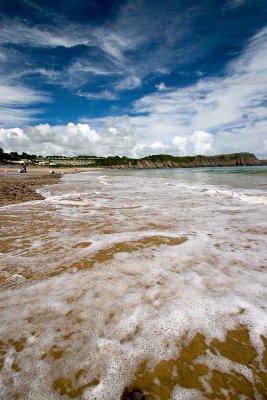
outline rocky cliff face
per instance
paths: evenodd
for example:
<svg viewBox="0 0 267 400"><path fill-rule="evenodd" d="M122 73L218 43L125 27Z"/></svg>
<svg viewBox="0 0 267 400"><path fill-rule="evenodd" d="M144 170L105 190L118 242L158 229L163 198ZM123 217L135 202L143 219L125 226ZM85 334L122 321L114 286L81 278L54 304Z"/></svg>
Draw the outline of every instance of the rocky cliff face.
<svg viewBox="0 0 267 400"><path fill-rule="evenodd" d="M257 159L255 155L250 153L233 153L235 154L230 154L215 156L206 156L184 157L177 157L167 156L153 156L147 157L143 159L137 160L129 160L126 164L108 166L109 168L120 169L139 169L162 168L181 168L204 167L214 167L237 166L253 166L262 165L261 161ZM165 158L165 160L160 160L160 158Z"/></svg>

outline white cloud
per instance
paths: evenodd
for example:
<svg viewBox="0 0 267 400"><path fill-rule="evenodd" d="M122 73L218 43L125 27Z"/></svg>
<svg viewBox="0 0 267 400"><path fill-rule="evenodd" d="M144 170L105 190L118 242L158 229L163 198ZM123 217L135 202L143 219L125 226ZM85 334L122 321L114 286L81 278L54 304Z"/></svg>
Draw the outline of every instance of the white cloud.
<svg viewBox="0 0 267 400"><path fill-rule="evenodd" d="M14 125L14 121L16 121L16 124L21 125L31 122L38 119L38 118L34 116L42 111L41 110L35 109L25 109L13 108L1 107L0 105L0 126L12 126Z"/></svg>
<svg viewBox="0 0 267 400"><path fill-rule="evenodd" d="M115 88L120 91L121 90L129 90L137 88L141 86L141 81L139 77L132 75L128 75L130 76L126 76L124 79L120 80L119 81L116 85L115 83Z"/></svg>
<svg viewBox="0 0 267 400"><path fill-rule="evenodd" d="M16 151L20 152L24 151L29 153L46 155L50 154L65 154L70 155L85 154L91 154L108 156L115 155L123 156L125 155L137 157L153 153L162 153L169 149L169 145L158 141L148 144L138 143L142 139L137 133L128 116L106 118L99 134L86 123L81 123L75 124L71 122L66 125L58 126L51 126L48 124L42 124L35 126L25 126L22 128L0 128L0 146L7 151Z"/></svg>
<svg viewBox="0 0 267 400"><path fill-rule="evenodd" d="M170 71L172 63L180 64L187 60L192 58L192 48L189 52L184 49L177 49L182 41L191 31L192 19L190 10L181 11L178 5L173 6L178 12L168 16L156 5L146 3L142 4L138 0L127 2L120 6L116 18L112 21L107 21L97 26L89 23L80 24L70 23L63 20L58 21L58 16L51 17L49 26L31 25L27 20L7 20L3 21L0 32L0 46L16 45L18 50L26 58L23 68L19 65L12 65L12 73L16 72L19 77L31 74L34 70L48 83L57 84L70 88L78 88L89 82L96 82L97 77L106 76L113 77L106 90L114 92L133 89L139 87L144 79L154 73L160 75L166 74ZM58 71L44 69L42 65L36 65L36 59L32 60L31 52L27 54L18 46L54 49L60 46L69 49L78 46L85 46L79 56L75 57L75 62L71 59ZM162 28L158 30L158 24L153 24L156 19ZM143 57L144 48L146 53Z"/></svg>
<svg viewBox="0 0 267 400"><path fill-rule="evenodd" d="M20 86L10 82L5 85L0 85L0 126L11 125L15 123L19 125L35 120L35 114L40 113L40 111L37 107L37 103L50 102L51 100L47 93L43 93L25 86Z"/></svg>
<svg viewBox="0 0 267 400"><path fill-rule="evenodd" d="M190 154L188 150L188 146L189 138L180 136L175 136L172 140L172 144L174 149L178 151L179 154Z"/></svg>
<svg viewBox="0 0 267 400"><path fill-rule="evenodd" d="M62 75L59 71L56 71L52 69L49 69L41 67L39 68L34 68L24 69L20 71L14 71L11 75L13 79L19 79L26 76L26 77L30 75L36 75L42 77L46 80L50 82L50 83L58 81Z"/></svg>
<svg viewBox="0 0 267 400"><path fill-rule="evenodd" d="M11 85L0 85L0 106L25 106L41 102L48 101L49 97L43 93L42 93L30 88L16 85L17 86Z"/></svg>
<svg viewBox="0 0 267 400"><path fill-rule="evenodd" d="M107 156L117 155L122 156L127 155L131 155L133 149L141 138L137 132L134 126L131 122L131 119L127 116L122 116L120 117L114 117L106 118L100 134L101 139L98 144L97 153Z"/></svg>
<svg viewBox="0 0 267 400"><path fill-rule="evenodd" d="M203 131L196 131L186 136L175 135L170 141L163 142L159 140L155 141L150 141L140 135L129 117L123 116L124 117L108 118L99 124L99 134L86 123L80 124L69 123L61 126L51 126L48 124L42 124L35 126L25 126L22 128L0 128L0 146L8 151L28 152L34 154L41 154L45 155L58 154L66 155L89 154L108 156L114 155L134 157L142 157L153 154L159 154L166 153L176 155L216 154L245 151L253 152L261 158L265 158L267 150L266 131L266 126L260 122L256 128L258 133L256 141L248 130L240 132L226 132L221 135L214 136L207 132Z"/></svg>
<svg viewBox="0 0 267 400"><path fill-rule="evenodd" d="M153 150L158 152L159 151L166 151L169 147L169 145L166 145L159 141L155 141L157 142L152 143L149 147Z"/></svg>
<svg viewBox="0 0 267 400"><path fill-rule="evenodd" d="M63 47L69 48L81 45L85 45L87 46L91 44L90 38L84 34L84 29L78 27L73 25L66 28L62 27L58 28L51 26L48 28L42 28L35 26L30 26L18 21L6 20L2 25L0 33L0 44L4 45L9 44L16 44L25 45L33 47L41 47L45 48Z"/></svg>
<svg viewBox="0 0 267 400"><path fill-rule="evenodd" d="M116 155L129 155L137 142L137 139L134 127L131 124L128 116L117 118L107 118L100 134L98 133L87 124L83 123L75 124L71 122L66 125L51 126L48 124L42 124L35 126L25 126L21 128L0 128L0 146L8 151L16 151L20 152L24 151L29 153L46 155L49 154L63 154L72 155L79 154Z"/></svg>
<svg viewBox="0 0 267 400"><path fill-rule="evenodd" d="M77 154L76 149L79 153L90 152L94 152L94 147L100 138L96 131L86 124L76 124L70 123L66 126L51 126L48 124L41 124L34 127L30 126L26 126L22 128L16 128L10 129L4 128L0 128L0 147L1 147L8 151L16 151L20 152L24 151L29 153L38 154Z"/></svg>
<svg viewBox="0 0 267 400"><path fill-rule="evenodd" d="M222 11L229 11L233 9L235 9L241 6L245 3L245 0L227 0L223 6L222 7Z"/></svg>
<svg viewBox="0 0 267 400"><path fill-rule="evenodd" d="M133 117L133 122L139 131L151 142L164 139L165 143L170 143L174 137L190 138L193 132L202 131L216 134L213 140L191 148L192 153L206 152L235 151L253 151L259 154L259 143L264 135L263 126L265 126L265 136L267 132L267 113L266 104L267 82L267 26L251 39L242 54L229 64L224 77L200 79L196 84L177 89L159 91L138 100L135 104L136 117ZM182 147L189 151L188 145L184 144L182 139L177 139L183 152ZM235 142L235 137L239 137L239 143Z"/></svg>
<svg viewBox="0 0 267 400"><path fill-rule="evenodd" d="M72 75L76 73L82 73L94 75L105 76L115 75L115 71L110 68L110 66L106 67L102 65L93 64L91 63L87 60L79 60L72 64L68 69L68 74Z"/></svg>
<svg viewBox="0 0 267 400"><path fill-rule="evenodd" d="M146 155L155 152L168 152L174 154L208 154L237 151L250 151L267 158L266 149L267 112L266 107L267 79L267 27L256 34L248 43L243 52L227 66L224 77L212 78L204 78L200 73L198 82L178 89L166 87L163 82L156 86L157 91L136 101L134 109L136 116L130 117L106 118L105 126L101 119L93 121L93 126L98 126L98 133L87 124L82 124L63 126L38 125L34 127L22 127L23 135L19 135L17 131L5 129L1 131L1 146L7 149L21 151L29 151L37 153L42 150L47 154L53 152L73 154L84 152L107 155ZM64 71L57 72L41 67L17 70L17 77L30 73L36 73L45 77L50 81L77 88L91 78L112 77L113 90L101 88L97 93L76 90L76 94L91 99L113 99L118 95L116 91L135 88L141 85L144 77L153 72L167 73L166 65L171 64L172 49L179 47L179 41L185 37L188 30L183 24L183 15L179 20L181 28L178 34L171 35L176 24L171 17L162 30L162 45L150 52L148 47L146 57L136 57L140 48L160 38L155 30L144 32L142 26L156 16L145 13L129 2L122 10L113 26L103 26L93 29L89 27L53 28L49 31L27 26L21 23L6 24L0 32L0 44L11 43L49 47L63 46L72 47L80 44L97 49L97 57L90 59L89 53L66 67ZM13 69L7 84L0 87L0 119L4 125L21 126L32 121L39 110L31 108L38 103L49 101L49 97L45 94L14 82L15 73ZM1 52L3 64L7 58L7 53ZM175 53L177 59L184 48ZM134 64L131 58L131 52L134 53Z"/></svg>
<svg viewBox="0 0 267 400"><path fill-rule="evenodd" d="M31 67L29 62L26 62L22 71L19 65L13 67L17 77L34 73L39 74L49 82L61 84L63 86L72 88L81 86L87 82L93 76L112 76L117 78L116 89L118 90L135 88L140 85L140 78L138 73L129 62L125 56L125 51L133 50L138 46L139 38L131 34L130 28L127 32L120 32L120 30L113 27L101 26L96 29L88 25L80 25L70 24L66 27L62 26L58 27L53 25L46 27L30 26L22 22L7 20L0 29L0 45L4 46L8 44L22 45L27 47L50 48L62 47L69 48L82 45L87 48L80 57L68 65L59 74L55 71L42 68L44 67L34 68ZM97 57L91 57L90 48L98 52ZM2 52L2 59L4 56L4 52Z"/></svg>
<svg viewBox="0 0 267 400"><path fill-rule="evenodd" d="M20 83L21 78L24 78L24 72L23 68L26 62L23 56L16 50L8 48L0 48L0 53L2 57L0 55L0 126L17 126L31 122L37 121L36 115L42 113L41 106L42 103L49 103L53 101L49 93L37 89L31 86L27 86L25 82ZM32 73L40 73L33 70L32 68ZM44 68L42 68L42 73L44 73Z"/></svg>
<svg viewBox="0 0 267 400"><path fill-rule="evenodd" d="M201 131L194 131L193 134L186 137L180 136L175 136L172 140L172 149L175 149L179 155L198 154L203 154L207 155L210 154L214 154L213 141L213 136L207 132Z"/></svg>
<svg viewBox="0 0 267 400"><path fill-rule="evenodd" d="M94 35L100 48L107 54L111 57L112 60L116 60L119 64L125 61L125 52L131 49L131 50L135 49L138 43L138 37L134 38L120 32L116 32L114 26L112 30L107 27L101 29L100 28L95 31Z"/></svg>
<svg viewBox="0 0 267 400"><path fill-rule="evenodd" d="M194 148L193 152L199 154L210 154L213 149L212 150L212 145L213 139L212 135L206 132L200 131L195 131L190 139L192 143Z"/></svg>
<svg viewBox="0 0 267 400"><path fill-rule="evenodd" d="M168 144L164 144L159 141L157 141L150 144L141 144L139 143L135 145L130 154L132 157L137 158L143 157L149 155L156 154L160 154L168 152L172 147Z"/></svg>
<svg viewBox="0 0 267 400"><path fill-rule="evenodd" d="M79 90L76 94L81 97L84 97L88 99L103 100L112 100L116 99L116 95L113 93L107 90L102 91L98 93L96 93L84 92Z"/></svg>
<svg viewBox="0 0 267 400"><path fill-rule="evenodd" d="M167 89L164 83L165 82L161 82L160 84L154 86L160 91L162 91Z"/></svg>
<svg viewBox="0 0 267 400"><path fill-rule="evenodd" d="M200 131L195 132L189 137L174 137L170 143L164 143L160 140L151 142L148 142L138 134L129 117L128 116L106 118L99 134L86 123L82 123L75 124L70 122L65 126L51 126L48 124L41 124L34 127L26 126L22 128L4 129L0 129L0 146L6 150L20 152L24 151L36 154L66 154L71 155L84 153L109 156L114 155L136 157L142 157L151 154L171 153L176 154L209 153L212 149L213 138L209 133Z"/></svg>

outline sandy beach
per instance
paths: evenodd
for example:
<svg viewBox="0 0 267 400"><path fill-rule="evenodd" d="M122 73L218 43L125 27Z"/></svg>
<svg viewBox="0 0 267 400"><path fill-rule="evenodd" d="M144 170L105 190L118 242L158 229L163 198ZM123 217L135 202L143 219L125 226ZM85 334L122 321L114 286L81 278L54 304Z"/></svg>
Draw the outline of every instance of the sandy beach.
<svg viewBox="0 0 267 400"><path fill-rule="evenodd" d="M65 174L84 172L90 169L86 168L73 168L55 169L54 174L50 174L50 168L46 167L27 167L27 173L18 173L18 167L11 167L2 166L0 169L0 206L12 204L17 204L29 201L43 199L42 195L36 192L37 189L44 185L49 185L55 183Z"/></svg>

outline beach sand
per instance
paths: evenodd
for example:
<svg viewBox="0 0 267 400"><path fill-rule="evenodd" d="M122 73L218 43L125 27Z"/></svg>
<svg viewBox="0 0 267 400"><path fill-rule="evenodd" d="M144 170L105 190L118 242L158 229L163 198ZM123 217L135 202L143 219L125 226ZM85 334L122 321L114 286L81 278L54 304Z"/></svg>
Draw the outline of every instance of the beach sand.
<svg viewBox="0 0 267 400"><path fill-rule="evenodd" d="M63 168L54 170L54 174L50 174L50 168L46 167L27 167L27 173L18 173L18 166L9 168L5 166L0 167L0 206L21 203L34 200L39 200L43 198L43 196L35 191L42 186L57 183L63 174L84 172L90 170L89 168Z"/></svg>

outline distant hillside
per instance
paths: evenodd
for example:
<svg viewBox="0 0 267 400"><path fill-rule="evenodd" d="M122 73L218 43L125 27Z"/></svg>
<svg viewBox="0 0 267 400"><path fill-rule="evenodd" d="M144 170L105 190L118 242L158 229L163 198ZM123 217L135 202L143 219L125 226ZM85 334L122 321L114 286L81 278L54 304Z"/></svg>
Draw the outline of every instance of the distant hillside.
<svg viewBox="0 0 267 400"><path fill-rule="evenodd" d="M202 167L246 166L267 165L267 160L258 160L254 154L248 153L238 153L210 156L205 156L201 155L180 157L164 154L148 156L140 159L136 159L116 156L112 157L99 157L92 155L66 156L50 155L52 156L41 156L31 155L23 152L21 155L16 152L12 152L8 153L0 148L0 164L15 164L22 161L28 164L53 166L53 168L62 168L70 166L77 167L101 167L113 169L137 169L160 168L179 168Z"/></svg>
<svg viewBox="0 0 267 400"><path fill-rule="evenodd" d="M257 159L255 155L250 153L232 153L234 154L229 154L210 156L203 156L203 155L179 157L163 154L157 155L153 155L139 159L132 159L125 157L108 157L97 160L93 166L110 168L115 169L138 169L161 168L179 168L202 167L213 167L236 166L247 166L264 165L261 161Z"/></svg>

